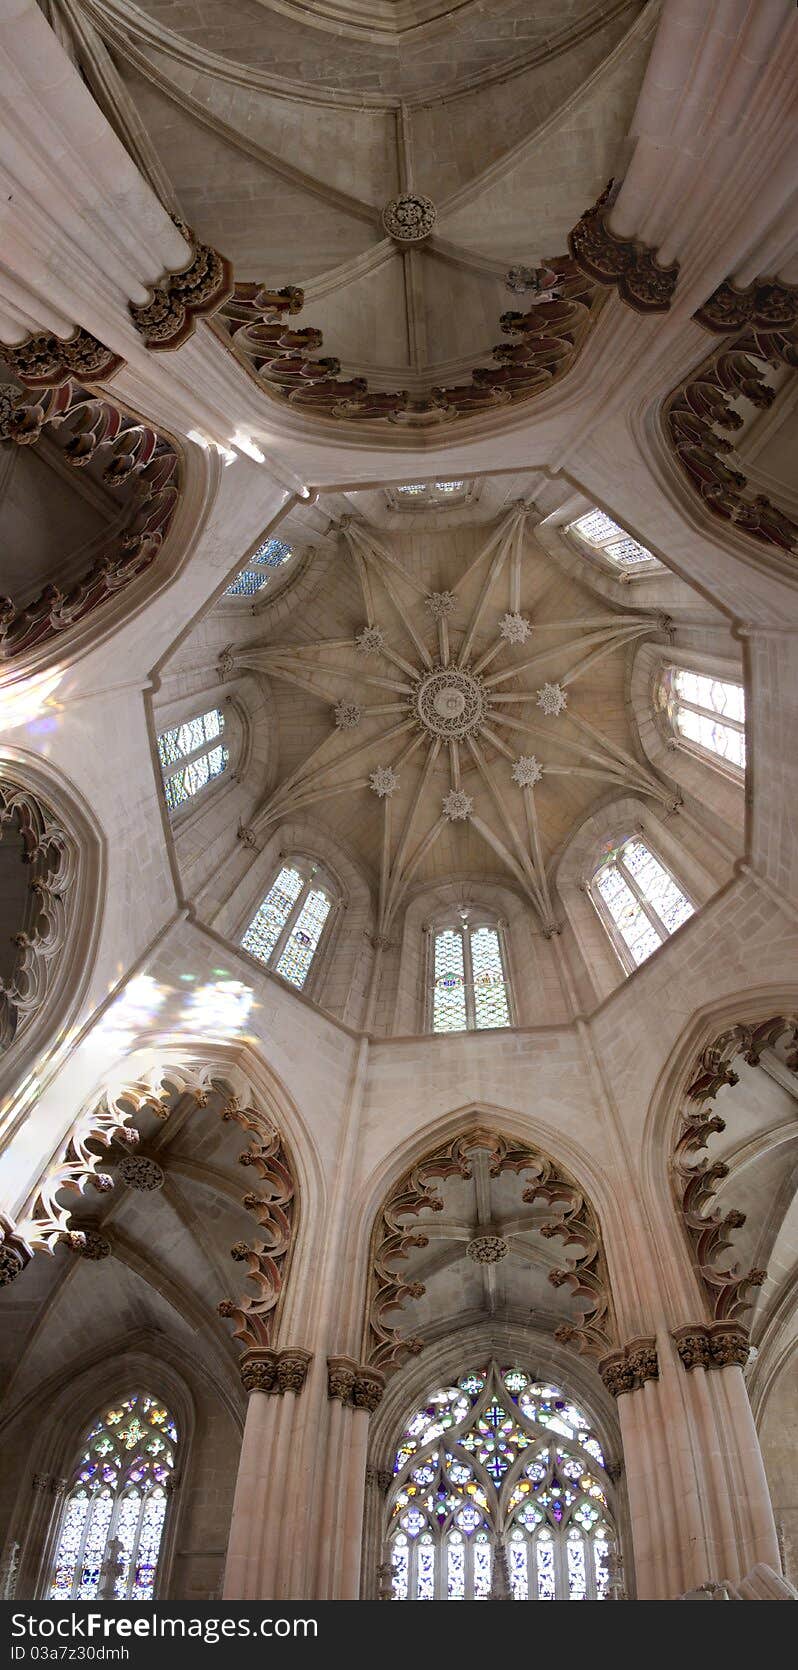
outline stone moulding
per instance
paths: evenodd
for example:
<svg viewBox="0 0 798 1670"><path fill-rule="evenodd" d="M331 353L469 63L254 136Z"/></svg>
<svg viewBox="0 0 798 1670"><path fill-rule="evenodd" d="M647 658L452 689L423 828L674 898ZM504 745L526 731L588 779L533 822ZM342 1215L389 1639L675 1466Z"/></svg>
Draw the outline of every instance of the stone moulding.
<svg viewBox="0 0 798 1670"><path fill-rule="evenodd" d="M145 346L152 351L174 350L180 347L194 331L196 319L214 313L234 292L234 278L231 263L213 248L198 241L189 227L174 215L173 221L191 247L191 260L183 270L168 272L150 289L150 300L144 304L128 303L134 326L144 339Z"/></svg>
<svg viewBox="0 0 798 1670"><path fill-rule="evenodd" d="M766 495L753 493L736 460L727 461L735 446L728 436L742 429L744 419L733 403L741 397L760 410L771 406L776 392L762 374L767 367L798 368L798 334L795 327L767 327L754 322L715 350L668 396L661 413L665 438L692 490L714 515L765 544L792 554L798 544L798 523L779 509ZM708 327L724 335L728 327L717 325Z"/></svg>
<svg viewBox="0 0 798 1670"><path fill-rule="evenodd" d="M607 1390L616 1398L625 1393L637 1390L648 1380L659 1379L659 1363L654 1337L646 1336L632 1340L621 1349L606 1356L598 1363L598 1371Z"/></svg>
<svg viewBox="0 0 798 1670"><path fill-rule="evenodd" d="M470 1153L477 1148L489 1151L492 1177L509 1170L528 1178L521 1197L527 1205L540 1200L552 1208L551 1215L535 1227L545 1239L560 1239L570 1255L567 1265L549 1272L551 1285L568 1288L582 1308L578 1321L559 1324L554 1335L559 1342L573 1344L579 1352L602 1358L614 1347L610 1292L600 1232L595 1214L579 1188L546 1157L495 1132L477 1128L442 1145L414 1165L395 1184L380 1211L372 1237L365 1356L368 1366L392 1373L406 1356L420 1353L424 1340L403 1335L387 1321L389 1314L401 1309L406 1300L421 1297L426 1289L421 1282L405 1279L396 1269L411 1249L427 1246L428 1237L407 1223L424 1210L442 1211L444 1203L434 1184L453 1175L467 1179L472 1175Z"/></svg>
<svg viewBox="0 0 798 1670"><path fill-rule="evenodd" d="M125 365L124 359L114 353L86 330L77 327L72 336L64 339L47 332L32 333L19 345L0 344L2 356L18 381L26 387L33 389L55 388L74 378L89 383L108 380Z"/></svg>
<svg viewBox="0 0 798 1670"><path fill-rule="evenodd" d="M600 284L616 286L621 300L639 313L663 313L670 308L679 273L678 262L666 268L659 265L654 251L638 240L618 238L608 227L607 218L611 210L614 184L612 179L595 204L584 213L569 235L568 241L571 257L586 275Z"/></svg>
<svg viewBox="0 0 798 1670"><path fill-rule="evenodd" d="M730 1232L743 1226L746 1216L735 1209L723 1213L713 1204L717 1184L728 1175L728 1165L701 1155L711 1135L725 1130L725 1122L709 1105L722 1086L739 1083L731 1063L741 1055L747 1064L757 1066L765 1049L771 1049L786 1035L793 1043L786 1064L798 1070L798 1020L778 1016L754 1025L740 1023L725 1030L710 1046L703 1050L694 1064L674 1139L671 1167L676 1198L715 1324L731 1336L741 1316L752 1307L751 1289L763 1284L767 1272L755 1268L742 1273L737 1265L718 1261L731 1248Z"/></svg>
<svg viewBox="0 0 798 1670"><path fill-rule="evenodd" d="M317 355L323 343L321 330L311 325L290 329L286 318L302 311L304 292L292 286L279 291L255 284L236 284L233 296L215 312L211 325L262 389L275 398L308 415L356 421L382 420L411 427L426 427L524 400L551 387L574 366L605 299L600 284L586 276L569 256L547 262L558 278L556 297L542 306L532 306L527 313L507 312L500 317L500 328L510 340L492 348L495 366L477 366L468 382L449 387L433 387L428 394L412 396L406 391L373 391L363 377L340 378L340 360Z"/></svg>
<svg viewBox="0 0 798 1670"><path fill-rule="evenodd" d="M18 783L5 777L0 778L0 840L7 825L15 824L23 843L23 862L29 867L28 906L23 924L13 938L17 953L11 976L0 981L0 1048L6 1048L21 1034L46 1001L73 922L74 893L79 857L74 840L43 801Z"/></svg>
<svg viewBox="0 0 798 1670"><path fill-rule="evenodd" d="M697 1368L711 1369L732 1366L745 1367L750 1351L748 1331L739 1323L716 1322L711 1324L689 1324L673 1331L672 1335L682 1366L689 1372Z"/></svg>
<svg viewBox="0 0 798 1670"><path fill-rule="evenodd" d="M234 1323L234 1334L248 1348L261 1351L271 1348L271 1338L295 1239L297 1216L296 1189L292 1169L279 1135L264 1112L241 1101L211 1067L189 1068L160 1066L142 1079L108 1092L78 1119L15 1222L0 1214L0 1285L6 1285L16 1278L36 1251L54 1252L59 1245L67 1245L79 1253L85 1250L87 1233L71 1224L71 1202L64 1203L63 1196L83 1195L89 1186L103 1194L115 1187L115 1176L100 1168L103 1151L115 1160L139 1146L140 1135L133 1120L143 1110L166 1122L177 1101L189 1096L197 1109L207 1106L212 1097L220 1097L219 1117L239 1124L250 1137L239 1163L256 1171L259 1191L244 1195L243 1204L257 1219L262 1236L251 1244L237 1243L232 1256L248 1265L247 1278L256 1290L235 1300L224 1299L217 1312Z"/></svg>
<svg viewBox="0 0 798 1670"><path fill-rule="evenodd" d="M126 587L154 563L164 541L178 501L180 481L179 457L173 444L151 426L70 379L57 387L26 394L11 386L0 387L0 441L33 446L44 432L54 442L67 466L80 469L96 460L102 464L102 482L118 494L126 514L123 527L108 536L108 545L66 592L49 582L32 601L19 609L11 598L0 598L0 663L30 651L65 632Z"/></svg>

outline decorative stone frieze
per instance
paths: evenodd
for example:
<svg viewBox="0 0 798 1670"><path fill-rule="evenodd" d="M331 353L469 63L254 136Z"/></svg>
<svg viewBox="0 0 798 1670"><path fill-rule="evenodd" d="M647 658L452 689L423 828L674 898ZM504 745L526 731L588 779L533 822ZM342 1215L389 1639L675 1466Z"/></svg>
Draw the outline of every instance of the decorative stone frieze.
<svg viewBox="0 0 798 1670"><path fill-rule="evenodd" d="M748 1065L757 1066L765 1049L772 1048L786 1036L792 1043L786 1059L790 1066L798 1065L798 1020L777 1015L754 1025L742 1023L728 1028L701 1052L693 1066L674 1139L671 1166L677 1200L716 1325L736 1324L751 1305L750 1290L763 1284L767 1272L756 1268L741 1272L738 1265L720 1261L720 1255L729 1249L729 1232L744 1226L745 1214L733 1209L722 1212L713 1203L718 1183L728 1175L728 1165L703 1154L710 1136L725 1130L725 1122L709 1105L722 1087L733 1087L740 1081L731 1064L741 1055ZM693 1348L700 1357L701 1347L697 1342Z"/></svg>
<svg viewBox="0 0 798 1670"><path fill-rule="evenodd" d="M673 1331L672 1335L680 1359L686 1371L691 1371L697 1368L713 1369L731 1366L745 1367L750 1353L750 1341L746 1329L738 1323L717 1322L709 1324L691 1324Z"/></svg>
<svg viewBox="0 0 798 1670"><path fill-rule="evenodd" d="M388 202L382 212L382 224L387 234L401 244L418 243L427 238L433 231L437 220L437 210L431 199L417 192L403 193Z"/></svg>
<svg viewBox="0 0 798 1670"><path fill-rule="evenodd" d="M665 268L659 265L654 251L638 240L620 238L610 231L606 220L611 210L614 181L610 182L595 205L584 213L569 235L568 241L570 254L584 273L601 284L616 286L621 300L636 311L643 313L668 312L674 294L679 270L678 262Z"/></svg>
<svg viewBox="0 0 798 1670"><path fill-rule="evenodd" d="M7 1048L26 1028L45 1005L73 924L74 894L77 869L77 849L75 841L45 802L8 776L0 778L0 840L7 828L15 828L22 840L30 906L25 926L12 937L17 952L12 970L0 983L0 1047Z"/></svg>
<svg viewBox="0 0 798 1670"><path fill-rule="evenodd" d="M445 1202L435 1188L436 1181L455 1176L468 1179L472 1176L472 1154L476 1148L488 1152L490 1176L514 1171L525 1183L520 1197L525 1204L541 1202L551 1210L536 1227L545 1239L558 1239L569 1252L568 1266L548 1272L552 1286L568 1288L581 1305L578 1320L559 1324L554 1338L594 1357L605 1358L614 1346L608 1279L597 1219L581 1188L547 1157L494 1131L476 1128L436 1148L397 1181L380 1211L373 1233L367 1327L367 1357L369 1365L390 1374L406 1356L419 1354L424 1340L401 1334L393 1319L406 1300L423 1296L425 1286L400 1274L401 1263L411 1249L428 1246L428 1237L411 1223L421 1210L441 1212ZM654 1342L634 1341L633 1346L642 1348ZM643 1373L642 1358L634 1372Z"/></svg>
<svg viewBox="0 0 798 1670"><path fill-rule="evenodd" d="M171 217L191 247L191 258L184 270L166 273L150 291L150 300L144 304L129 303L129 309L135 328L143 337L147 348L154 351L175 350L193 333L196 319L216 312L234 294L234 278L231 264L213 248L198 241L189 227L177 217Z"/></svg>
<svg viewBox="0 0 798 1670"><path fill-rule="evenodd" d="M729 281L724 281L694 315L697 321L716 334L735 334L750 327L761 330L791 331L798 323L798 286L788 285L777 279L758 278L741 291Z"/></svg>
<svg viewBox="0 0 798 1670"><path fill-rule="evenodd" d="M598 1371L607 1390L615 1397L637 1390L647 1381L659 1378L659 1366L655 1338L643 1337L631 1341L620 1350L607 1355L598 1363Z"/></svg>
<svg viewBox="0 0 798 1670"><path fill-rule="evenodd" d="M13 346L2 344L2 356L19 382L29 388L56 388L74 377L87 384L108 380L125 365L124 359L114 353L88 331L77 327L71 337L63 339L46 332L32 333L20 344Z"/></svg>
<svg viewBox="0 0 798 1670"><path fill-rule="evenodd" d="M345 1405L373 1412L378 1406L384 1393L385 1377L381 1371L369 1365L359 1364L347 1357L333 1357L327 1359L328 1373L328 1397Z"/></svg>

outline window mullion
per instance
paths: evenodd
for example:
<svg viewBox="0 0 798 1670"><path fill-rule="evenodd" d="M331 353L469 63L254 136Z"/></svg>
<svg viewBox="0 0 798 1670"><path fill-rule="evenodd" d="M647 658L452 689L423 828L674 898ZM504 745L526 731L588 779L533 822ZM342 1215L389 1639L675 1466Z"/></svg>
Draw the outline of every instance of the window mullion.
<svg viewBox="0 0 798 1670"><path fill-rule="evenodd" d="M669 937L667 929L655 910L646 898L636 880L620 857L616 861L617 867L636 898L651 924L663 942Z"/></svg>
<svg viewBox="0 0 798 1670"><path fill-rule="evenodd" d="M276 969L292 931L300 914L311 887L311 882L309 878L304 880L302 891L289 913L285 923L279 935L269 961L268 967L272 970Z"/></svg>
<svg viewBox="0 0 798 1670"><path fill-rule="evenodd" d="M473 978L473 967L471 955L470 930L464 926L461 930L461 936L463 947L463 957L466 1007L466 1030L476 1030L476 1017Z"/></svg>
<svg viewBox="0 0 798 1670"><path fill-rule="evenodd" d="M554 1532L554 1562L555 1584L555 1599L569 1600L569 1589L564 1531L561 1526Z"/></svg>
<svg viewBox="0 0 798 1670"><path fill-rule="evenodd" d="M737 720L730 716L719 713L715 710L704 707L682 696L676 696L676 702L677 708L682 708L693 712L701 717L705 717L712 722L725 726L740 733L745 733L745 722Z"/></svg>

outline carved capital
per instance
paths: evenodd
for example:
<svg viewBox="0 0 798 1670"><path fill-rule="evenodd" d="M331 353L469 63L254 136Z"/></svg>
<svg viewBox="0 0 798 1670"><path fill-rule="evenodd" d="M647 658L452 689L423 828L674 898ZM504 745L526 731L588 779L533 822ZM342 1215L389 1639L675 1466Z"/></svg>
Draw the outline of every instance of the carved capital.
<svg viewBox="0 0 798 1670"><path fill-rule="evenodd" d="M631 1341L620 1350L605 1357L598 1363L598 1371L608 1391L616 1398L625 1393L637 1390L648 1380L659 1379L659 1366L655 1340L651 1337L642 1337Z"/></svg>
<svg viewBox="0 0 798 1670"><path fill-rule="evenodd" d="M616 286L621 300L639 313L666 312L670 307L678 276L678 262L666 268L659 265L655 252L637 239L621 239L611 232L607 224L610 208L612 181L595 205L584 213L569 235L569 253L584 273L601 284Z"/></svg>
<svg viewBox="0 0 798 1670"><path fill-rule="evenodd" d="M31 1249L17 1230L12 1220L0 1211L0 1287L10 1285L20 1274L30 1260Z"/></svg>
<svg viewBox="0 0 798 1670"><path fill-rule="evenodd" d="M385 1376L378 1370L362 1367L358 1370L354 1385L352 1400L355 1408L363 1409L370 1413L375 1411L382 1399L385 1387Z"/></svg>
<svg viewBox="0 0 798 1670"><path fill-rule="evenodd" d="M683 1366L688 1372L696 1368L708 1368L710 1363L709 1341L706 1327L689 1325L673 1332L672 1337Z"/></svg>
<svg viewBox="0 0 798 1670"><path fill-rule="evenodd" d="M750 1353L750 1343L747 1331L740 1323L721 1321L707 1324L688 1325L673 1331L672 1335L681 1361L687 1372L697 1368L716 1369L732 1366L745 1367Z"/></svg>
<svg viewBox="0 0 798 1670"><path fill-rule="evenodd" d="M357 1365L353 1360L346 1357L334 1357L327 1360L328 1374L328 1397L339 1401L343 1404L351 1403L357 1372Z"/></svg>
<svg viewBox="0 0 798 1670"><path fill-rule="evenodd" d="M298 1395L304 1388L309 1366L312 1359L312 1354L300 1348L280 1350L277 1368L278 1386L281 1394L289 1390Z"/></svg>
<svg viewBox="0 0 798 1670"><path fill-rule="evenodd" d="M239 1368L244 1389L249 1394L256 1392L271 1393L276 1390L277 1372L277 1354L274 1350L257 1348L245 1352L240 1361Z"/></svg>
<svg viewBox="0 0 798 1670"><path fill-rule="evenodd" d="M70 338L63 339L46 332L31 334L20 344L15 346L1 345L0 354L21 384L31 388L53 388L61 386L73 377L84 383L91 383L109 379L125 365L124 359L114 353L88 331L77 327Z"/></svg>
<svg viewBox="0 0 798 1670"><path fill-rule="evenodd" d="M394 1476L393 1472L389 1469L379 1469L369 1464L366 1469L366 1485L376 1489L383 1495L386 1495Z"/></svg>
<svg viewBox="0 0 798 1670"><path fill-rule="evenodd" d="M798 322L798 287L773 279L760 278L755 280L743 290L737 289L729 280L722 282L694 316L697 321L715 334L735 333L750 328L768 331L791 331Z"/></svg>
<svg viewBox="0 0 798 1670"><path fill-rule="evenodd" d="M128 303L134 327L143 337L147 348L154 351L175 350L193 333L196 318L213 313L231 298L234 288L233 270L228 260L211 247L198 241L189 227L176 217L172 218L192 248L191 260L183 271L166 273L150 291L150 300L142 305Z"/></svg>
<svg viewBox="0 0 798 1670"><path fill-rule="evenodd" d="M52 1480L50 1475L42 1473L35 1473L32 1478L32 1488L35 1494L45 1494L50 1491Z"/></svg>

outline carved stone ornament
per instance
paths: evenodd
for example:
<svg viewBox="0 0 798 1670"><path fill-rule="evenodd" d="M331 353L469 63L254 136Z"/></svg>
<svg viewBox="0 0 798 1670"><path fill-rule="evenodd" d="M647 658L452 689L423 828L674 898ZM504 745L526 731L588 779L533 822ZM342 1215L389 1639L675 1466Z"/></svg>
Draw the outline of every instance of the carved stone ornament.
<svg viewBox="0 0 798 1670"><path fill-rule="evenodd" d="M312 1359L312 1354L302 1349L283 1349L278 1353L277 1372L278 1387L281 1394L289 1391L298 1395L304 1388L309 1366Z"/></svg>
<svg viewBox="0 0 798 1670"><path fill-rule="evenodd" d="M328 1373L328 1396L346 1405L372 1412L378 1407L384 1393L385 1377L381 1371L366 1364L359 1364L347 1357L335 1357L327 1359Z"/></svg>
<svg viewBox="0 0 798 1670"><path fill-rule="evenodd" d="M141 1192L150 1192L163 1188L165 1178L163 1169L156 1161L148 1156L137 1154L127 1156L123 1159L119 1168L119 1173L122 1180L128 1187Z"/></svg>
<svg viewBox="0 0 798 1670"><path fill-rule="evenodd" d="M557 683L546 682L537 692L537 706L548 716L558 716L565 708L567 704L567 694L563 687Z"/></svg>
<svg viewBox="0 0 798 1670"><path fill-rule="evenodd" d="M535 756L522 756L514 762L511 773L512 780L521 788L531 787L537 784L542 778L544 769Z"/></svg>
<svg viewBox="0 0 798 1670"><path fill-rule="evenodd" d="M414 694L414 707L418 719L426 731L447 740L460 740L480 730L486 717L486 706L481 678L464 668L436 668L420 679Z"/></svg>
<svg viewBox="0 0 798 1670"><path fill-rule="evenodd" d="M573 258L587 275L602 284L617 286L620 299L636 311L644 313L669 311L679 272L678 262L666 268L659 265L655 252L637 239L621 239L611 232L607 224L607 218L610 212L613 180L593 207L585 212L569 235L569 249Z"/></svg>
<svg viewBox="0 0 798 1670"><path fill-rule="evenodd" d="M112 1254L112 1245L109 1239L95 1228L84 1227L82 1234L82 1245L75 1249L82 1258L92 1261L102 1261Z"/></svg>
<svg viewBox="0 0 798 1670"><path fill-rule="evenodd" d="M416 192L403 194L389 201L382 212L382 222L386 233L400 243L414 243L422 241L430 235L437 221L437 211L431 199Z"/></svg>
<svg viewBox="0 0 798 1670"><path fill-rule="evenodd" d="M466 1255L473 1261L481 1265L498 1263L502 1261L508 1256L509 1250L508 1242L501 1235L485 1233L473 1238L466 1246Z"/></svg>
<svg viewBox="0 0 798 1670"><path fill-rule="evenodd" d="M748 328L770 331L792 331L798 324L798 286L788 285L776 279L758 278L741 291L729 281L724 281L694 315L697 321L716 334L737 333Z"/></svg>
<svg viewBox="0 0 798 1670"><path fill-rule="evenodd" d="M473 799L463 791L451 789L443 799L442 808L444 817L451 822L463 822L469 819L473 811L474 804Z"/></svg>
<svg viewBox="0 0 798 1670"><path fill-rule="evenodd" d="M688 1372L700 1367L706 1370L735 1366L745 1369L750 1353L750 1341L746 1329L738 1323L717 1322L708 1324L688 1325L674 1331L672 1335L682 1364Z"/></svg>
<svg viewBox="0 0 798 1670"><path fill-rule="evenodd" d="M443 1196L435 1190L435 1182L450 1177L471 1178L473 1150L487 1150L491 1177L497 1177L506 1171L517 1174L522 1185L521 1200L527 1204L541 1202L550 1210L537 1227L543 1238L560 1240L568 1252L568 1264L548 1272L551 1285L568 1289L579 1307L573 1322L562 1322L555 1330L555 1339L601 1359L614 1349L608 1279L598 1223L592 1209L577 1184L542 1154L498 1133L478 1127L438 1147L398 1179L381 1210L373 1233L367 1331L369 1365L386 1373L395 1370L408 1354L418 1355L425 1341L400 1333L395 1320L407 1300L423 1296L425 1287L401 1274L401 1264L409 1250L429 1244L422 1225L414 1229L412 1220L421 1212L444 1210ZM634 1341L633 1346L651 1345L653 1341Z"/></svg>
<svg viewBox="0 0 798 1670"><path fill-rule="evenodd" d="M68 380L34 394L9 384L0 387L0 440L20 445L35 445L43 433L56 447L66 466L83 469L95 459L103 463L101 479L120 502L106 545L91 560L87 569L64 591L51 582L20 609L10 597L0 598L0 663L25 654L69 630L147 571L160 552L178 501L180 481L179 461L175 446L149 425L74 381Z"/></svg>
<svg viewBox="0 0 798 1670"><path fill-rule="evenodd" d="M176 217L171 217L191 247L191 258L184 270L166 273L150 291L150 300L143 305L128 303L135 329L143 336L146 347L154 351L175 350L192 334L197 318L216 312L234 294L234 278L231 264L213 248L199 242L186 224Z"/></svg>
<svg viewBox="0 0 798 1670"><path fill-rule="evenodd" d="M385 1383L385 1375L378 1371L364 1367L359 1369L355 1381L352 1397L354 1407L371 1413L376 1410L384 1395Z"/></svg>
<svg viewBox="0 0 798 1670"><path fill-rule="evenodd" d="M532 631L532 627L528 619L518 612L507 612L501 619L499 625L500 635L508 642L512 644L521 644L527 641Z"/></svg>
<svg viewBox="0 0 798 1670"><path fill-rule="evenodd" d="M730 1232L743 1226L746 1215L734 1209L723 1212L713 1203L717 1186L728 1174L728 1166L704 1153L710 1136L725 1130L725 1121L712 1111L711 1102L722 1087L734 1087L740 1078L731 1065L740 1056L750 1065L758 1065L764 1049L771 1049L786 1036L791 1044L786 1063L791 1067L798 1065L798 1020L777 1016L755 1025L741 1023L728 1028L701 1052L693 1066L674 1139L670 1165L677 1199L715 1324L735 1324L752 1307L751 1290L763 1284L767 1273L759 1268L741 1272L739 1265L719 1259L731 1247Z"/></svg>
<svg viewBox="0 0 798 1670"><path fill-rule="evenodd" d="M213 316L211 328L226 341L257 384L274 398L320 417L350 422L381 422L413 428L434 426L530 398L549 389L574 366L607 295L602 285L589 278L572 258L563 256L546 263L546 293L550 292L548 273L555 273L557 297L541 307L538 292L526 298L527 310L503 313L497 324L506 339L491 350L493 364L478 365L463 382L419 392L372 389L363 376L340 377L340 360L320 354L323 333L312 324L291 329L286 318L302 309L304 293L292 285L280 291L253 283L236 285L234 296ZM403 237L400 242L419 241L419 230L414 238Z"/></svg>
<svg viewBox="0 0 798 1670"><path fill-rule="evenodd" d="M328 1397L332 1400L336 1400L348 1405L352 1399L358 1365L351 1359L343 1357L339 1358L328 1358Z"/></svg>
<svg viewBox="0 0 798 1670"><path fill-rule="evenodd" d="M380 1469L369 1465L366 1469L366 1484L377 1489L382 1495L386 1495L394 1478L393 1472L389 1469Z"/></svg>
<svg viewBox="0 0 798 1670"><path fill-rule="evenodd" d="M20 930L12 939L17 952L11 969L0 981L0 1046L7 1048L27 1027L46 1002L73 924L74 893L78 858L76 844L44 801L7 776L0 778L0 841L7 829L17 831L23 846L22 860L28 871L26 912Z"/></svg>
<svg viewBox="0 0 798 1670"><path fill-rule="evenodd" d="M637 1390L648 1380L659 1379L659 1366L655 1340L651 1337L644 1337L630 1342L619 1351L611 1353L599 1362L598 1371L607 1390L615 1397Z"/></svg>
<svg viewBox="0 0 798 1670"><path fill-rule="evenodd" d="M277 1353L272 1350L259 1348L245 1351L240 1360L239 1367L243 1387L247 1394L258 1392L269 1394L275 1390L277 1379Z"/></svg>
<svg viewBox="0 0 798 1670"><path fill-rule="evenodd" d="M31 334L20 344L13 346L2 344L2 356L20 383L29 388L56 388L74 377L87 384L109 379L124 366L125 362L85 329L76 328L71 337L63 339L46 332Z"/></svg>

